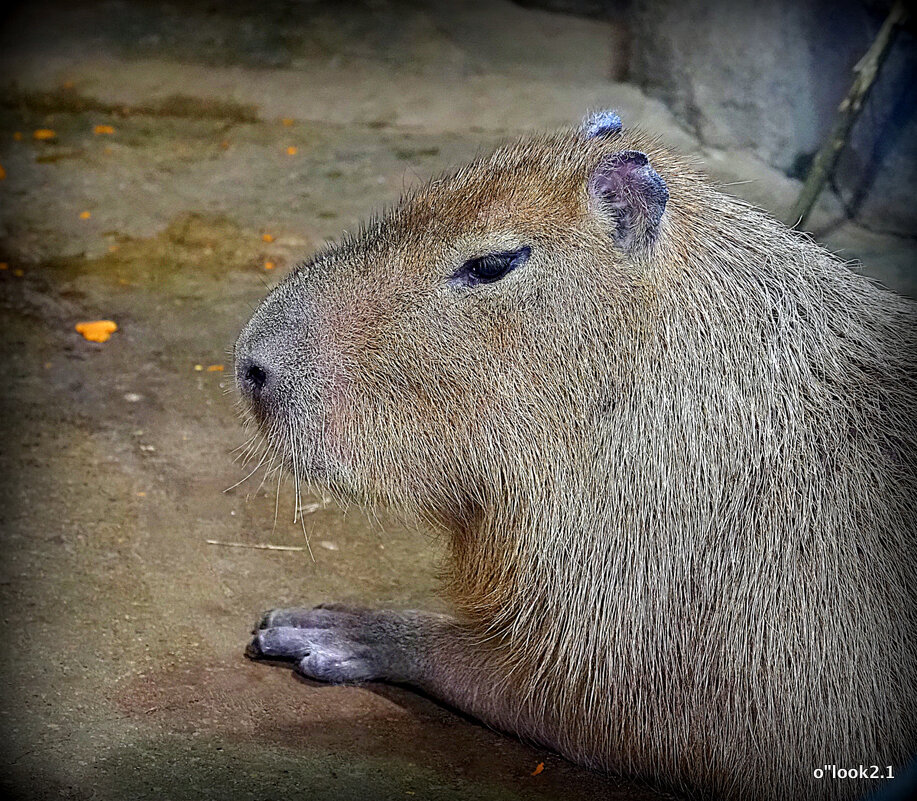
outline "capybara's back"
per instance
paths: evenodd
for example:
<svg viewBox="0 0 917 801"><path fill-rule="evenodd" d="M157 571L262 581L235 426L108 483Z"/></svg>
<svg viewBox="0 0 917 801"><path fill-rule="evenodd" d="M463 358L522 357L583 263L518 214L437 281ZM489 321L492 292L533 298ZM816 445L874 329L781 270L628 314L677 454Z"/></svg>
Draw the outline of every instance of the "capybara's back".
<svg viewBox="0 0 917 801"><path fill-rule="evenodd" d="M538 740L583 764L646 777L686 791L738 799L856 798L879 784L873 776L897 769L917 750L917 598L913 563L917 538L917 316L914 304L873 284L820 247L759 211L714 189L682 159L605 113L577 131L521 141L426 186L359 234L294 272L263 304L238 342L238 380L265 430L300 473L346 496L394 505L449 535L452 555L449 587L458 615L449 625L389 614L385 635L412 668L375 666L346 673L302 664L303 671L333 680L380 678L412 682L492 723ZM257 654L285 655L263 631L255 642ZM346 631L333 653L373 637ZM285 630L278 616L266 618L266 633ZM424 643L416 664L403 655Z"/></svg>

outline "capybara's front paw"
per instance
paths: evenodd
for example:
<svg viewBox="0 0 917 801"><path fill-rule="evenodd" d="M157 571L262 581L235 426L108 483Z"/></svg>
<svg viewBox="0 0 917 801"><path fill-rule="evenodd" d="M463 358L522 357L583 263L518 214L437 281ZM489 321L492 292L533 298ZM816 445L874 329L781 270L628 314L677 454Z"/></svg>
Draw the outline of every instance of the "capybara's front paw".
<svg viewBox="0 0 917 801"><path fill-rule="evenodd" d="M329 605L312 608L275 609L264 614L246 651L250 658L293 660L300 673L309 678L334 683L358 682L376 680L405 681L407 677L402 667L405 660L399 632L398 613L364 610Z"/></svg>

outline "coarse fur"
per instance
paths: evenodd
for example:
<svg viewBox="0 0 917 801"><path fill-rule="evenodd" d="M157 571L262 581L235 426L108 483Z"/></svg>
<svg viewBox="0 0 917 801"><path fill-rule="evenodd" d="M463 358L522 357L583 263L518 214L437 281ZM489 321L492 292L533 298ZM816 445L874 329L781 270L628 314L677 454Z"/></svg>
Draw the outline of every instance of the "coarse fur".
<svg viewBox="0 0 917 801"><path fill-rule="evenodd" d="M875 285L804 236L712 186L686 160L634 129L591 138L579 129L521 140L412 192L382 217L295 269L267 298L239 339L236 355L271 364L272 396L254 411L267 437L297 475L360 503L389 505L448 537L451 556L447 586L468 648L488 654L497 681L527 716L551 722L548 744L577 762L724 799L856 798L876 783L812 778L819 766L902 765L917 749L917 591L912 561L917 543L917 314L913 303ZM658 227L625 252L587 186L601 160L625 151L644 152L669 191ZM468 258L530 246L529 261L495 283L459 290L447 280Z"/></svg>

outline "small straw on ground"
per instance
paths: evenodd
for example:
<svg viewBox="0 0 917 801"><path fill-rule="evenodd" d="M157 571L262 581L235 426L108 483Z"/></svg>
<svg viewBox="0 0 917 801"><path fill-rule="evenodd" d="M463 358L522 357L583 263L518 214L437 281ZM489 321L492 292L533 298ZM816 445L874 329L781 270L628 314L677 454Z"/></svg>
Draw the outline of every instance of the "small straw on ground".
<svg viewBox="0 0 917 801"><path fill-rule="evenodd" d="M307 549L302 546L297 546L277 545L262 543L252 543L230 542L208 539L204 541L210 545L226 547L239 548L255 549L277 551L284 551L301 552Z"/></svg>

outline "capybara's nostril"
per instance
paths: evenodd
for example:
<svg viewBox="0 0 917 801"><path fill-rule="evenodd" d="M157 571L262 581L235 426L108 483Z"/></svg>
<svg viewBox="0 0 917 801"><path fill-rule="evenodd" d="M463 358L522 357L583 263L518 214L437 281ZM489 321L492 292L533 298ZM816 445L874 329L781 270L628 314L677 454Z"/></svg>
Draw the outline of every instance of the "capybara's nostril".
<svg viewBox="0 0 917 801"><path fill-rule="evenodd" d="M260 363L248 357L240 366L238 374L243 392L255 399L260 399L269 380L269 374L266 368Z"/></svg>
<svg viewBox="0 0 917 801"><path fill-rule="evenodd" d="M245 375L245 379L255 391L260 391L264 386L267 379L267 375L263 368L256 364L251 364L246 371Z"/></svg>

